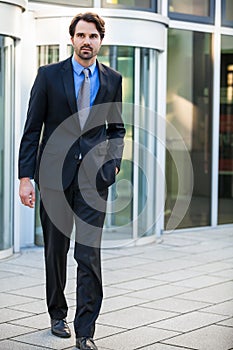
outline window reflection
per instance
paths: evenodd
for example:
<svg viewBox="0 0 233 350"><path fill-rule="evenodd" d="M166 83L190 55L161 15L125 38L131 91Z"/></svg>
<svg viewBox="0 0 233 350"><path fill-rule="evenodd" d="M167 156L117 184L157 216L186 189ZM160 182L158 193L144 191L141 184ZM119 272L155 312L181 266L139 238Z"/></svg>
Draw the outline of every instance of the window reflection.
<svg viewBox="0 0 233 350"><path fill-rule="evenodd" d="M157 0L102 0L102 7L117 8L121 8L136 9L141 10L139 9L155 11L156 9Z"/></svg>
<svg viewBox="0 0 233 350"><path fill-rule="evenodd" d="M222 35L221 62L221 79L220 112L220 124L219 147L219 205L218 212L219 216L218 220L219 224L233 223L233 213L232 209L233 205L233 41L232 37Z"/></svg>
<svg viewBox="0 0 233 350"><path fill-rule="evenodd" d="M10 248L12 245L12 235L13 223L12 219L13 189L12 175L13 173L13 123L14 89L13 85L14 81L14 40L8 37L0 36L0 251Z"/></svg>
<svg viewBox="0 0 233 350"><path fill-rule="evenodd" d="M59 45L42 45L37 47L37 57L38 67L49 64L58 62L59 60ZM39 211L40 206L39 199L40 197L39 192L37 186L36 188L36 195L35 216L35 244L39 245L43 245L43 239L42 228L40 218L40 209Z"/></svg>
<svg viewBox="0 0 233 350"><path fill-rule="evenodd" d="M209 225L210 221L211 172L211 148L212 112L211 110L212 88L211 35L206 33L186 31L172 29L169 33L168 50L168 72L167 95L167 120L171 122L182 136L191 157L194 175L194 186L193 193L189 209L180 224L179 228ZM172 139L167 139L169 146L175 154L179 164L177 169L172 159L171 155L167 152L166 165L167 197L165 219L165 225L168 221L177 196L179 186L183 198L186 198L188 190L191 185L191 174L192 170L184 162L185 157L181 150L177 149L176 140ZM180 178L178 183L178 170Z"/></svg>
<svg viewBox="0 0 233 350"><path fill-rule="evenodd" d="M201 16L208 16L209 14L209 0L181 0L183 1L177 0L169 0L169 12L174 12L187 14Z"/></svg>

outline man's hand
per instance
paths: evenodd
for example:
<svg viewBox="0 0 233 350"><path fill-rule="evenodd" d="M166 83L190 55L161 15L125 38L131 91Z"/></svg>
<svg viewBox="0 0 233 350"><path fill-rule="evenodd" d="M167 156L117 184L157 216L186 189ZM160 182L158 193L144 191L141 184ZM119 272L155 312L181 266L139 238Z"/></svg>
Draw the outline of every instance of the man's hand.
<svg viewBox="0 0 233 350"><path fill-rule="evenodd" d="M34 187L31 182L30 178L22 178L20 179L19 194L22 204L31 208L34 208L35 200L36 200L35 195L35 191Z"/></svg>
<svg viewBox="0 0 233 350"><path fill-rule="evenodd" d="M119 172L119 168L117 166L115 169L115 174L117 175Z"/></svg>

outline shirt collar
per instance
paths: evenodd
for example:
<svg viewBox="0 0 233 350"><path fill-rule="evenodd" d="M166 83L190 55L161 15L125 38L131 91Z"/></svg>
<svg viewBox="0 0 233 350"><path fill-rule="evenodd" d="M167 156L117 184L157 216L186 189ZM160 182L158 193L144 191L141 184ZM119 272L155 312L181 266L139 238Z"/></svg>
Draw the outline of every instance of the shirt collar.
<svg viewBox="0 0 233 350"><path fill-rule="evenodd" d="M72 58L72 62L73 70L74 70L76 74L80 75L85 67L84 67L77 62L74 57L73 55ZM91 73L92 76L94 73L94 71L96 67L96 60L92 65L88 67Z"/></svg>

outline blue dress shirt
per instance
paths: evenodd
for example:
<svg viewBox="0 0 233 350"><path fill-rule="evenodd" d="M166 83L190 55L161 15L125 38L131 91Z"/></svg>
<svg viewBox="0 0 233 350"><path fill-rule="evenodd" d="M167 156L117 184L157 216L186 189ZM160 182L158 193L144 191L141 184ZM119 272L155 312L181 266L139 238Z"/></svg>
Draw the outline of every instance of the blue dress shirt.
<svg viewBox="0 0 233 350"><path fill-rule="evenodd" d="M88 67L90 71L90 105L92 106L96 97L100 85L98 69L96 62L94 64ZM78 93L84 79L84 75L82 72L84 68L84 67L77 62L73 55L72 60L73 72L75 89L76 99L78 98Z"/></svg>

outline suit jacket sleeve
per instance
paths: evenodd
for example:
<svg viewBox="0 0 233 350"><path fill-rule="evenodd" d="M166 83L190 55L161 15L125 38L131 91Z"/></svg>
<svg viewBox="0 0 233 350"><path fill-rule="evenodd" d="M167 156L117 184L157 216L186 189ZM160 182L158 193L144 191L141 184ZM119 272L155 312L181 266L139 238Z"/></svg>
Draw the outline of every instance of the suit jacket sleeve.
<svg viewBox="0 0 233 350"><path fill-rule="evenodd" d="M46 81L43 68L42 66L39 70L31 91L26 121L22 138L19 151L18 170L18 178L27 177L33 178L35 171L37 154L40 137L42 128L46 113L47 105Z"/></svg>
<svg viewBox="0 0 233 350"><path fill-rule="evenodd" d="M124 146L124 142L123 140L125 135L125 131L124 124L122 118L122 79L121 75L118 84L118 88L113 102L111 105L110 111L108 115L108 126L107 130L108 142L108 155L110 158L115 160L116 167L120 170L122 155Z"/></svg>

